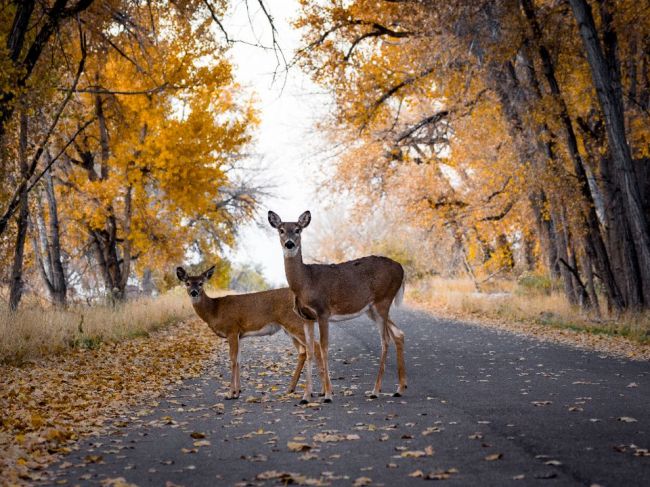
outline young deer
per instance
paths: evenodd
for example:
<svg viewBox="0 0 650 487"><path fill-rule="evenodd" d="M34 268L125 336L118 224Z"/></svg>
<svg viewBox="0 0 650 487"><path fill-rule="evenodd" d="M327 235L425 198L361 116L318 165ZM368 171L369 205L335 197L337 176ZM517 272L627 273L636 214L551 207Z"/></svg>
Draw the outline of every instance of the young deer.
<svg viewBox="0 0 650 487"><path fill-rule="evenodd" d="M304 264L302 259L301 242L301 231L309 225L311 218L310 211L304 212L297 222L283 222L277 213L269 211L268 216L269 224L278 231L284 255L285 272L289 286L295 297L295 312L306 320L318 320L323 369L325 402L331 402L331 386L328 367L328 329L330 321L345 321L366 313L376 324L380 334L382 350L378 374L371 397L376 398L380 391L388 347L391 340L396 344L399 385L395 396L400 396L407 386L404 361L404 334L390 318L389 313L392 303L400 304L404 288L404 271L400 264L386 257L369 256L343 263L326 265ZM313 340L313 333L307 336ZM307 349L313 345L308 342Z"/></svg>
<svg viewBox="0 0 650 487"><path fill-rule="evenodd" d="M204 283L212 277L215 266L196 276L189 276L181 266L176 269L177 276L185 285L196 314L220 337L228 340L231 365L231 377L230 392L225 399L237 399L241 393L239 353L239 340L244 337L272 335L282 328L291 338L298 352L298 362L289 387L288 393L294 392L304 364L307 360L306 387L302 400L307 402L312 391L311 378L311 368L313 361L313 336L308 340L304 335L313 331L313 323L299 317L293 310L293 295L289 288L285 288L253 293L212 298L207 296L204 290ZM316 347L316 357L321 369L320 349ZM307 342L312 343L312 347L307 347Z"/></svg>

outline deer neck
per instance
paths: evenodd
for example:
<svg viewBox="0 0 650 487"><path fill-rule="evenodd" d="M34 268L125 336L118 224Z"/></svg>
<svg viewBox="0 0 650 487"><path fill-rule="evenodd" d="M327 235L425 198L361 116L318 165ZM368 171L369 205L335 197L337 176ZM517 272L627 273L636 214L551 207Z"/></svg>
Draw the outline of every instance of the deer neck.
<svg viewBox="0 0 650 487"><path fill-rule="evenodd" d="M301 248L299 248L295 255L291 256L284 255L285 273L290 289L295 292L302 287L307 280L308 276L307 271L307 267L303 262Z"/></svg>
<svg viewBox="0 0 650 487"><path fill-rule="evenodd" d="M205 321L208 322L216 316L218 311L218 298L212 298L208 297L206 293L202 290L198 297L191 299L193 308L199 317Z"/></svg>

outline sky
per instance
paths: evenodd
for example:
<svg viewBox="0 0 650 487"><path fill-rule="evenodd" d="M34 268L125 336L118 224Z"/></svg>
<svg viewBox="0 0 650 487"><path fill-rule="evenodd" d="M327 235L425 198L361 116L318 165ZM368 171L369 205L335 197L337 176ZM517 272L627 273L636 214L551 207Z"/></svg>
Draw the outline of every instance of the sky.
<svg viewBox="0 0 650 487"><path fill-rule="evenodd" d="M230 57L235 67L235 78L247 91L255 93L260 120L253 149L261 160L252 162L265 168L261 178L270 185L272 196L263 199L257 220L241 228L234 251L229 257L236 263L259 265L268 281L274 285L286 285L281 247L276 232L268 224L266 217L268 209L272 209L286 221L295 221L303 211L309 209L315 218L324 213L326 196L317 183L323 178L320 168L325 146L313 124L326 115L331 99L297 67L291 68L286 75L284 71L274 78L277 62L274 52L236 42L230 50ZM231 38L270 45L270 28L267 20L255 1L249 1L250 20L243 1L236 0L224 24ZM278 41L287 59L291 59L293 53L300 45L300 33L291 26L291 21L297 17L299 9L298 2L293 0L265 2L273 17L278 33ZM309 245L309 235L306 231L304 245Z"/></svg>

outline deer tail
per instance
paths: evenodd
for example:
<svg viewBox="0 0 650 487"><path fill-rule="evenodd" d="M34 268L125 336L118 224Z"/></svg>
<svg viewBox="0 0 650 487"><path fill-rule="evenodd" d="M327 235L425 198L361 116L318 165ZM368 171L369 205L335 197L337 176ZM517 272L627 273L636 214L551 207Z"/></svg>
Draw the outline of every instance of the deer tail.
<svg viewBox="0 0 650 487"><path fill-rule="evenodd" d="M404 294L405 290L405 276L404 278L403 276L401 285L398 291L393 300L393 304L397 307L400 307L403 301Z"/></svg>

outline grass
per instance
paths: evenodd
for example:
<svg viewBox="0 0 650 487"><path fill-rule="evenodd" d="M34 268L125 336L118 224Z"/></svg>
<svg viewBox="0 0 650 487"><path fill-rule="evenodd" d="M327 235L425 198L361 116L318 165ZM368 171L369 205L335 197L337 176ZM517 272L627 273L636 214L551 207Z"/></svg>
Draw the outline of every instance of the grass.
<svg viewBox="0 0 650 487"><path fill-rule="evenodd" d="M472 281L468 279L447 279L438 277L426 279L407 286L409 299L415 303L442 313L462 317L481 317L512 322L527 322L554 328L588 332L594 334L616 335L625 337L642 344L650 344L650 313L637 314L629 313L616 316L608 316L603 310L603 316L598 319L588 315L576 307L571 306L554 284L541 276L530 275L522 277L519 281L503 280L490 281L483 286L483 292L477 292Z"/></svg>
<svg viewBox="0 0 650 487"><path fill-rule="evenodd" d="M5 304L0 304L0 363L8 363L17 364L46 355L76 348L95 349L101 347L105 343L112 343L126 339L146 336L153 331L188 318L194 314L190 301L183 289L177 288L161 296L141 298L114 306L104 305L72 305L65 309L58 309L42 303L34 299L26 299L16 313L10 313Z"/></svg>

